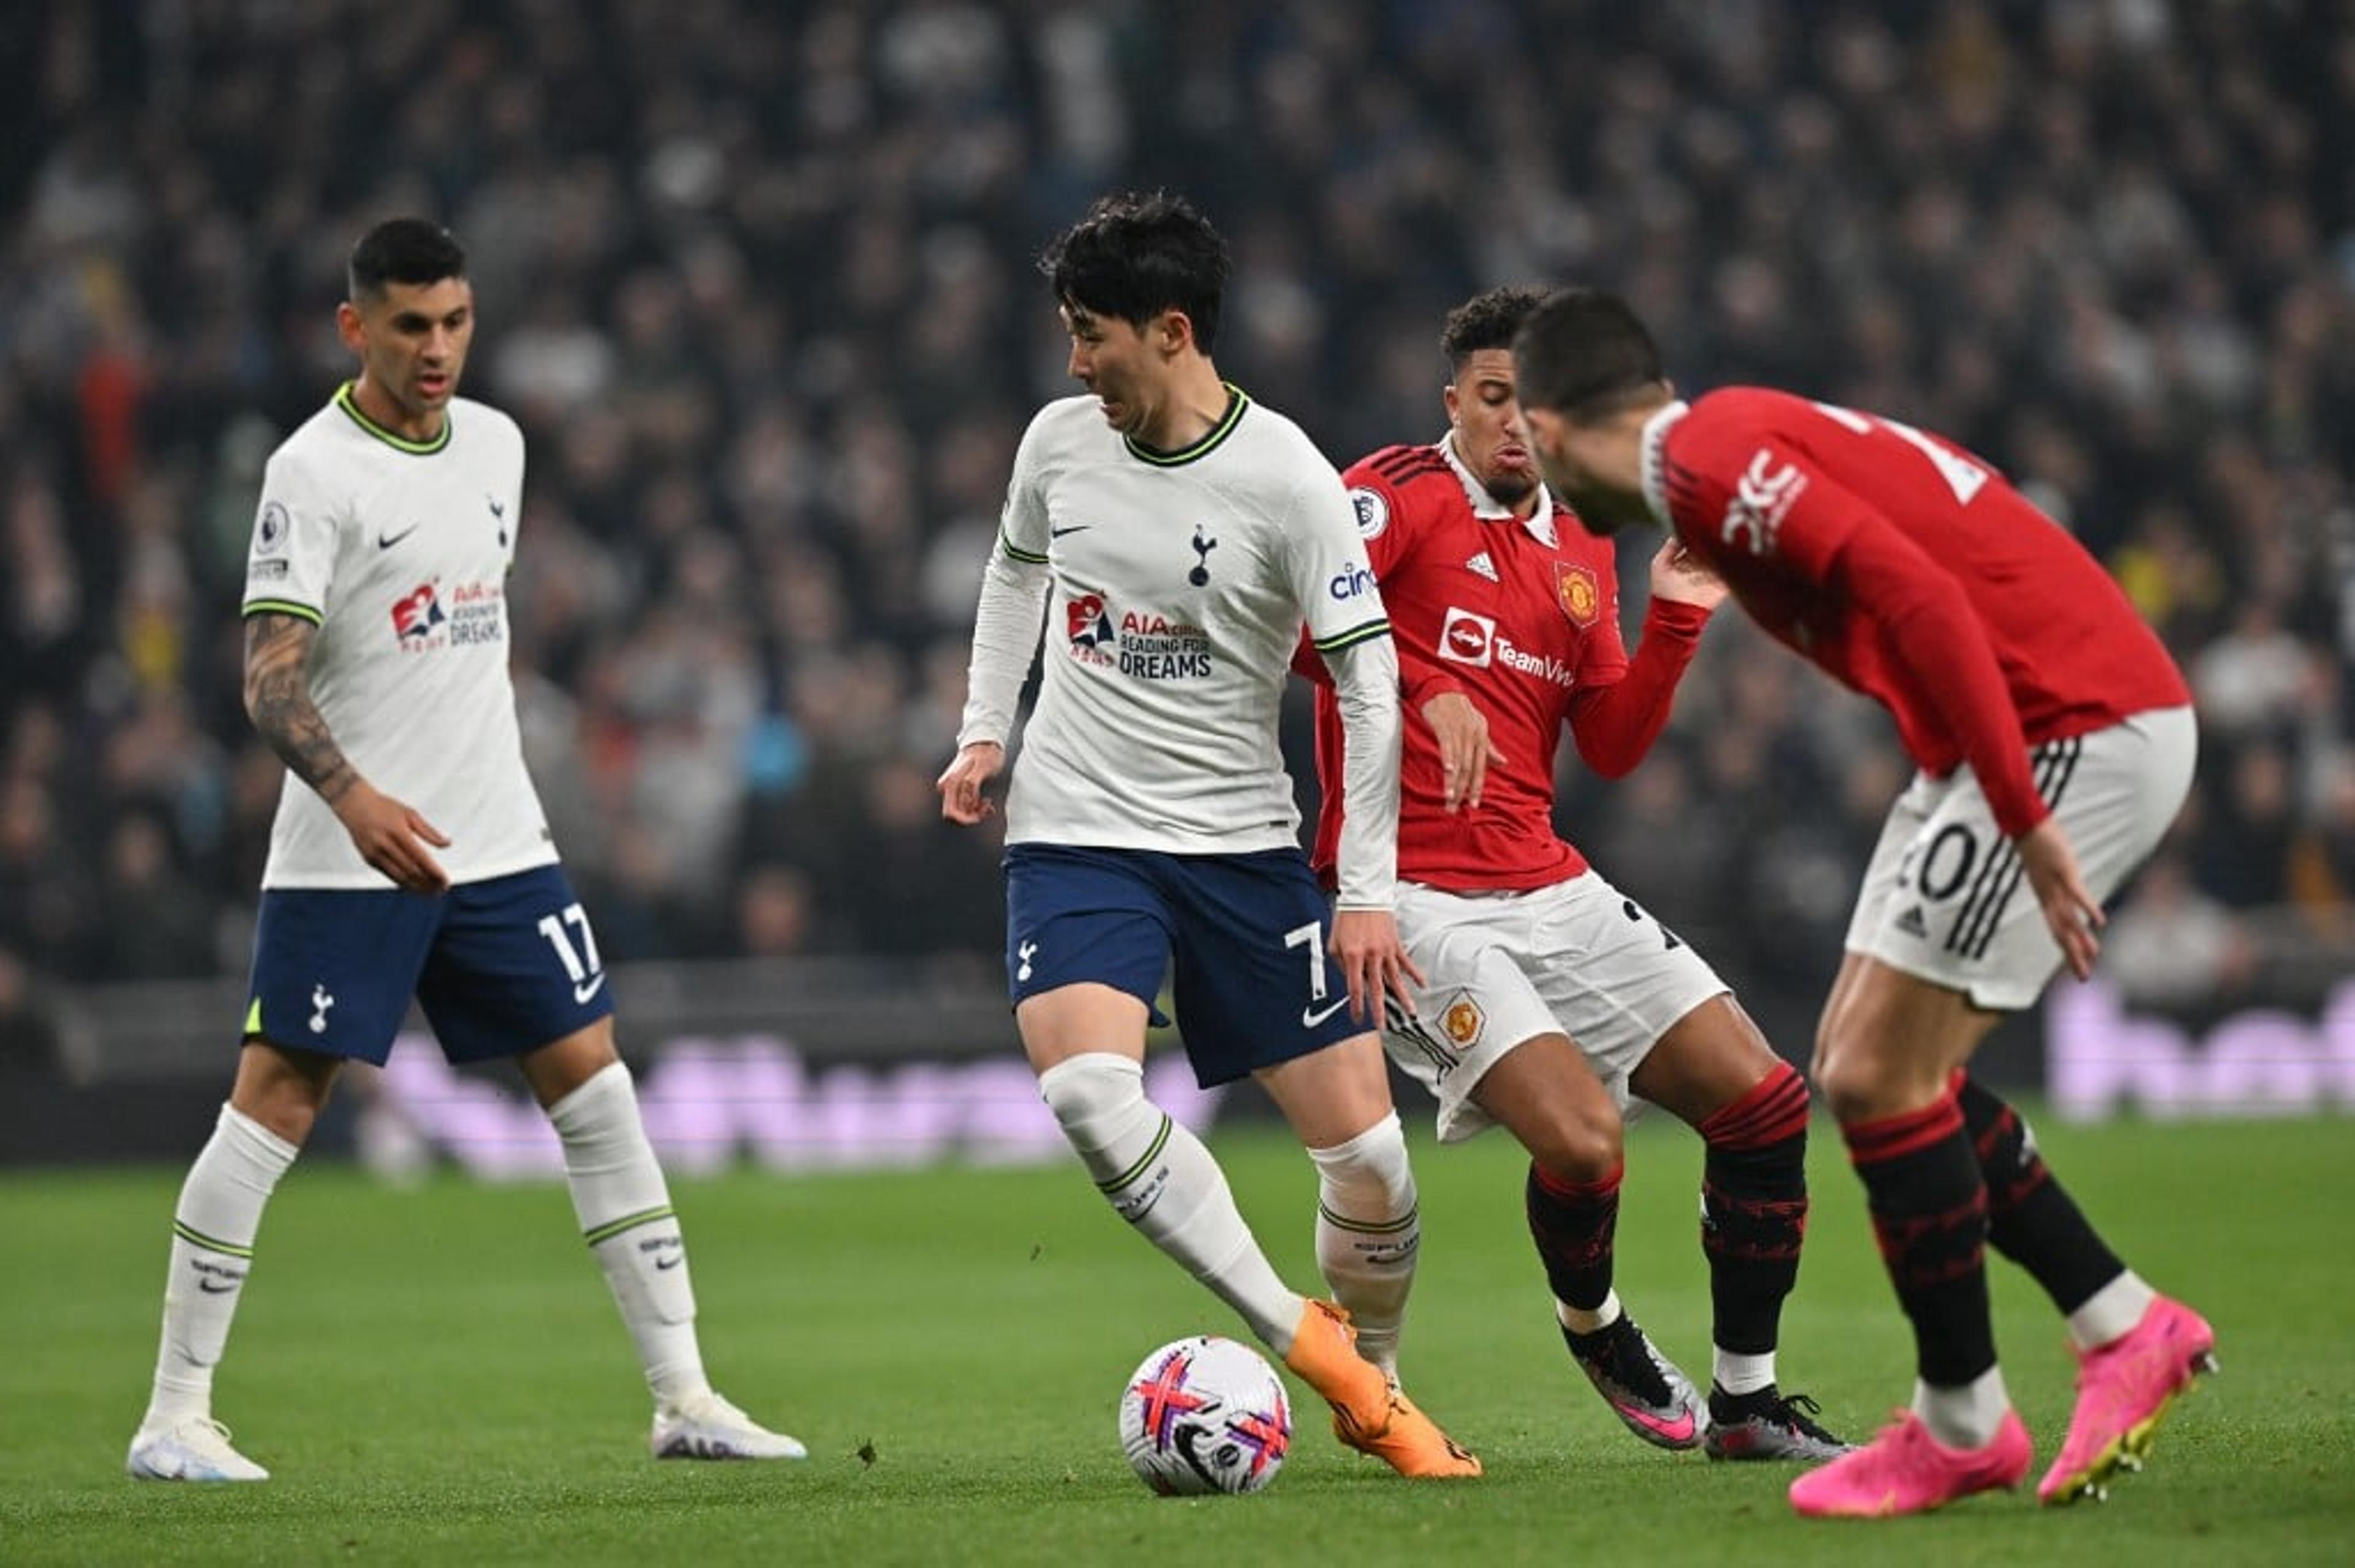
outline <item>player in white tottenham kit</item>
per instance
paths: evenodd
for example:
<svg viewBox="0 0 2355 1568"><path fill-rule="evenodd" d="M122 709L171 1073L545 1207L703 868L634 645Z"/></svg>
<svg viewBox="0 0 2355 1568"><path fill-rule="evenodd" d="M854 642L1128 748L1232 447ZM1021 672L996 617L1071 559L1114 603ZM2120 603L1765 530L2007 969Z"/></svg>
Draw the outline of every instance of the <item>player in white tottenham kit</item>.
<svg viewBox="0 0 2355 1568"><path fill-rule="evenodd" d="M1210 357L1229 264L1224 240L1182 198L1110 197L1050 246L1042 261L1071 339L1071 372L1092 395L1051 402L1034 418L1016 457L999 540L985 571L959 753L939 780L946 816L970 825L991 813L981 789L1000 771L1021 685L1046 630L1042 687L1007 798L1007 972L1019 1029L1043 1097L1115 1211L1217 1294L1334 1409L1336 1435L1410 1476L1471 1476L1481 1467L1395 1389L1391 1369L1419 1237L1415 1191L1373 1024L1386 993L1404 999L1412 975L1391 919L1400 724L1396 663L1382 607L1337 475L1297 427L1220 380ZM1252 1075L1284 1111L1320 1171L1317 1256L1342 1309L1290 1291L1258 1246L1209 1151L1144 1095L1146 1028L1173 958L1175 1008L1197 1076L1207 1085ZM1293 646L1305 621L1340 691L1353 833L1340 845L1338 913L1331 913L1297 844L1298 817L1278 750L1278 710Z"/></svg>
<svg viewBox="0 0 2355 1568"><path fill-rule="evenodd" d="M383 1062L413 994L453 1061L513 1056L559 1134L576 1215L617 1299L655 1399L651 1446L658 1458L801 1458L802 1444L760 1426L713 1391L703 1371L679 1228L613 1036L611 992L588 920L568 887L521 753L509 669L505 590L520 511L525 444L512 419L454 394L474 325L462 250L437 224L405 218L378 224L355 246L337 326L361 369L269 460L248 566L245 698L249 715L289 768L266 867L241 1053L230 1098L185 1182L175 1215L161 1348L149 1405L126 1459L135 1478L216 1481L267 1479L211 1416L211 1383L250 1264L263 1206L316 1120L344 1059Z"/></svg>

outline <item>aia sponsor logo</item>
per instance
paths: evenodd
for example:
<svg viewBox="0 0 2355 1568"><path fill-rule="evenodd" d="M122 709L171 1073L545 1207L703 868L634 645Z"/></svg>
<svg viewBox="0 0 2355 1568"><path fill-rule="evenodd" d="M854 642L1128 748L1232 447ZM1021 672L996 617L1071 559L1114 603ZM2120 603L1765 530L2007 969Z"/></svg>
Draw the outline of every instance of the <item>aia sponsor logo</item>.
<svg viewBox="0 0 2355 1568"><path fill-rule="evenodd" d="M427 581L395 602L389 613L398 641L404 647L419 646L432 641L436 631L446 624L447 616L440 603L435 584Z"/></svg>
<svg viewBox="0 0 2355 1568"><path fill-rule="evenodd" d="M1783 519L1807 486L1806 475L1792 463L1779 463L1771 448L1760 448L1738 482L1721 525L1721 539L1730 547L1738 545L1755 557L1773 553Z"/></svg>
<svg viewBox="0 0 2355 1568"><path fill-rule="evenodd" d="M1066 603L1067 636L1071 654L1082 662L1107 666L1114 662L1107 647L1114 641L1115 634L1103 596L1093 592L1073 596Z"/></svg>
<svg viewBox="0 0 2355 1568"><path fill-rule="evenodd" d="M504 642L504 586L497 582L464 582L450 590L445 598L441 583L428 581L394 602L390 613L398 646L404 652L420 653L456 645L491 645Z"/></svg>

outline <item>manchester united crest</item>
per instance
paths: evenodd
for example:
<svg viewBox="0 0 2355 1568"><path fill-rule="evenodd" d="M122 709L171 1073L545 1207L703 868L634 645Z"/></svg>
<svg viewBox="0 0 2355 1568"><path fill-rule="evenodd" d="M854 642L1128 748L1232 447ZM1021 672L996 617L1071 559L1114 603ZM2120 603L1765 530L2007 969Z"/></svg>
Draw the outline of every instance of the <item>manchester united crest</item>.
<svg viewBox="0 0 2355 1568"><path fill-rule="evenodd" d="M1555 564L1557 581L1557 600L1564 613L1573 624L1582 629L1590 627L1595 623L1600 608L1600 589L1596 576L1589 567L1557 560Z"/></svg>
<svg viewBox="0 0 2355 1568"><path fill-rule="evenodd" d="M1470 1049L1478 1040L1486 1022L1483 1011L1468 992L1460 990L1441 1012L1440 1023L1446 1039L1459 1051Z"/></svg>

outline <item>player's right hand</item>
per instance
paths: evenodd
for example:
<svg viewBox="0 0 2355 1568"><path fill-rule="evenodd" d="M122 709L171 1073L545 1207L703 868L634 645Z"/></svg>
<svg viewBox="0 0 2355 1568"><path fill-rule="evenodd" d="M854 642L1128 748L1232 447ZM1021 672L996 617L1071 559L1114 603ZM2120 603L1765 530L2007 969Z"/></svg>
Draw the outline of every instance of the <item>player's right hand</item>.
<svg viewBox="0 0 2355 1568"><path fill-rule="evenodd" d="M2090 978L2099 949L2098 931L2106 922L2101 904L2085 885L2070 841L2056 817L2049 816L2014 841L2015 849L2052 934L2074 976L2081 981Z"/></svg>
<svg viewBox="0 0 2355 1568"><path fill-rule="evenodd" d="M1405 951L1392 914L1387 910L1345 909L1336 911L1328 949L1347 980L1351 1019L1376 1028L1382 1022L1385 997L1395 999L1405 1015L1416 1014L1413 987L1424 983L1424 976Z"/></svg>
<svg viewBox="0 0 2355 1568"><path fill-rule="evenodd" d="M1649 564L1649 587L1653 599L1692 605L1712 613L1729 594L1728 585L1672 534L1657 550Z"/></svg>
<svg viewBox="0 0 2355 1568"><path fill-rule="evenodd" d="M1005 751L1002 743L976 741L964 746L935 782L942 798L943 817L964 826L979 823L993 814L995 805L982 792L1003 767Z"/></svg>
<svg viewBox="0 0 2355 1568"><path fill-rule="evenodd" d="M333 807L365 861L404 890L420 894L440 894L449 887L448 876L426 847L447 848L452 841L413 808L359 780L335 801Z"/></svg>
<svg viewBox="0 0 2355 1568"><path fill-rule="evenodd" d="M1454 814L1462 805L1479 805L1487 770L1506 761L1491 741L1487 720L1464 693L1452 691L1436 695L1422 705L1420 711L1434 733L1443 766L1444 810Z"/></svg>

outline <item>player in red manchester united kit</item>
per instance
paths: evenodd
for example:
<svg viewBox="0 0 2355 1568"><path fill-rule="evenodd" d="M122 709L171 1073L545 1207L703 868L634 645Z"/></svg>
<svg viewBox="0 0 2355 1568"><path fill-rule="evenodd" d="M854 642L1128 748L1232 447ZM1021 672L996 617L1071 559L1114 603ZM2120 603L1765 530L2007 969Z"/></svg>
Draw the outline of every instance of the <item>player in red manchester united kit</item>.
<svg viewBox="0 0 2355 1568"><path fill-rule="evenodd" d="M2128 1271L2052 1179L2016 1112L1966 1074L1965 1063L2002 1012L2028 1006L2063 961L2083 979L2096 952L2101 903L2158 842L2188 793L2197 742L2186 687L2164 649L2096 561L1982 460L1942 439L1887 418L1754 388L1724 389L1688 404L1674 400L1648 331L1615 296L1573 289L1542 305L1515 339L1522 397L1544 474L1597 531L1658 522L1717 572L1766 633L1890 710L1920 774L1893 807L1867 873L1818 1033L1814 1067L1864 1185L1879 1244L1918 1345L1913 1408L1867 1446L1798 1477L1790 1498L1804 1515L1880 1515L1917 1511L2024 1479L2033 1456L1996 1362L1983 1260L1987 1241L2030 1271L2064 1314L2082 1371L2069 1434L2038 1490L2047 1504L2098 1494L2114 1471L2138 1464L2168 1404L2212 1358L2210 1325Z"/></svg>
<svg viewBox="0 0 2355 1568"><path fill-rule="evenodd" d="M1449 432L1435 444L1383 448L1344 475L1390 613L1407 700L1428 722L1406 726L1399 820L1400 933L1422 974L1415 1016L1394 1015L1384 1039L1394 1061L1437 1093L1443 1142L1504 1125L1530 1154L1526 1211L1571 1354L1629 1429L1650 1443L1731 1458L1829 1459L1849 1446L1810 1420L1814 1402L1778 1391L1774 1360L1782 1307L1796 1281L1806 1216L1806 1092L1701 958L1595 870L1553 829L1554 759L1565 727L1588 767L1614 778L1636 766L1666 724L1675 687L1725 588L1671 542L1651 562L1651 604L1632 661L1620 636L1614 545L1588 534L1540 483L1518 402L1510 343L1543 292L1503 287L1453 311L1443 332ZM1613 1242L1623 1163L1622 1111L1630 1092L1678 1115L1706 1141L1701 1237L1713 1281L1713 1383L1707 1405L1623 1309L1613 1285ZM1315 860L1332 868L1344 829L1341 708L1327 678L1317 688L1317 744L1324 790ZM1306 656L1296 666L1315 679L1322 663Z"/></svg>

